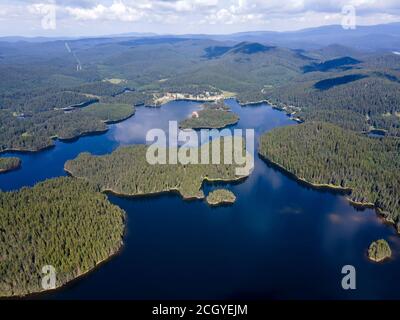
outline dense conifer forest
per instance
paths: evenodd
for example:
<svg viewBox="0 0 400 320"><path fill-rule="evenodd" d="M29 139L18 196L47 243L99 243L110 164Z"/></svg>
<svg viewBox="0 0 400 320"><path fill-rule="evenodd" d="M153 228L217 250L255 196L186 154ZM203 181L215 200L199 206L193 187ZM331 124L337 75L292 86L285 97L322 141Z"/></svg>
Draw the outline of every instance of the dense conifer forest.
<svg viewBox="0 0 400 320"><path fill-rule="evenodd" d="M92 95L97 96L111 96L113 97L132 89L129 88L120 84L116 84L109 81L97 81L99 82L88 83L72 89L73 90L80 93Z"/></svg>
<svg viewBox="0 0 400 320"><path fill-rule="evenodd" d="M125 213L119 208L108 201L107 197L90 184L86 182L71 178L58 178L40 183L32 188L24 188L17 192L0 193L0 297L7 296L23 295L43 291L42 284L43 277L42 268L47 265L54 266L56 273L56 287L61 286L92 269L99 263L117 252L121 248L124 229Z"/></svg>

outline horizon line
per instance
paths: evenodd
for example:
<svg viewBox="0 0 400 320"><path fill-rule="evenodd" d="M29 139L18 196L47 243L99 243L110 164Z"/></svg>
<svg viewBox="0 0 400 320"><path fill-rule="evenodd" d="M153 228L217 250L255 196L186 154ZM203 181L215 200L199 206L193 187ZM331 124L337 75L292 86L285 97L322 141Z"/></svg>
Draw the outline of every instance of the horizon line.
<svg viewBox="0 0 400 320"><path fill-rule="evenodd" d="M39 35L35 36L23 35L0 35L0 39L9 38L20 38L31 39L44 38L48 39L67 38L73 39L94 38L121 37L127 36L126 37L137 35L143 37L154 37L161 36L159 37L172 36L226 36L245 33L293 33L311 30L333 27L340 27L340 24L332 24L328 25L322 25L313 27L282 31L268 30L248 30L229 33L167 33L147 32L129 31L120 33L110 34L88 35L75 35L77 36L69 35ZM396 22L382 23L376 24L358 25L355 30L345 30L348 31L355 31L359 28L393 25L400 24L400 20Z"/></svg>

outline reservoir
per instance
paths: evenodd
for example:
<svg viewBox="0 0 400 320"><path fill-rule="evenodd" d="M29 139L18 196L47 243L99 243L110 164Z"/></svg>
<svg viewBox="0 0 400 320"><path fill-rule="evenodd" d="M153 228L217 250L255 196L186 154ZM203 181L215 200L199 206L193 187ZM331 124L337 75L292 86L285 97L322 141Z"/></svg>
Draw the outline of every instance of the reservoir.
<svg viewBox="0 0 400 320"><path fill-rule="evenodd" d="M205 195L212 190L223 187L232 191L237 197L236 204L227 207L211 208L203 200L185 201L176 193L142 198L121 198L110 194L109 199L127 212L125 245L119 254L87 275L56 291L35 296L39 299L285 299L400 299L400 267L400 238L393 227L383 223L372 209L359 210L351 206L342 194L312 189L270 166L256 155L254 172L247 180L231 184L204 184ZM31 186L46 179L66 175L63 169L65 161L76 158L81 151L101 155L110 153L121 145L144 143L147 131L154 128L168 129L168 121L181 121L199 109L200 103L175 101L158 108L138 107L134 116L126 121L112 125L106 134L83 137L73 142L56 142L55 148L37 153L18 154L22 161L22 169L0 175L0 188L4 191L15 190L25 186ZM242 107L234 100L227 100L227 104L239 115L241 121L230 129L255 129L256 144L262 133L281 126L296 125L289 117L266 104ZM380 238L386 239L392 248L393 258L385 264L369 263L366 254L369 243ZM357 273L357 289L345 291L341 285L342 277L341 270L344 265L353 265ZM16 156L12 152L3 156Z"/></svg>

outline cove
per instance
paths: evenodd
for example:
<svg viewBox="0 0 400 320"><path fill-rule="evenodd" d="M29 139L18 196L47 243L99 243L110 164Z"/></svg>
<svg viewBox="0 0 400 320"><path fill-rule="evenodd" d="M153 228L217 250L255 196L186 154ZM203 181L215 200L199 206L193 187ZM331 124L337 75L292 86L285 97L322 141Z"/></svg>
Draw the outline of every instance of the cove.
<svg viewBox="0 0 400 320"><path fill-rule="evenodd" d="M119 254L86 276L59 290L35 296L40 299L269 299L400 299L398 287L400 281L398 252L400 252L400 240L392 226L384 224L372 209L358 210L349 204L343 195L335 192L311 189L270 165L256 155L254 172L247 180L230 184L204 184L205 194L220 187L227 188L237 196L236 204L228 207L210 208L205 201L183 201L180 196L173 194L141 198L125 198L109 195L109 199L127 212L125 245ZM17 154L23 160L21 169L0 176L0 189L13 190L50 178L67 174L63 170L64 163L85 151L100 155L109 153L119 146L145 142L146 131L153 128L168 129L168 121L184 120L200 107L199 103L180 101L167 104L158 109L138 107L135 116L123 122L109 126L110 130L103 135L87 136L70 143L57 141L55 148L33 154ZM261 134L279 126L296 125L285 114L265 104L242 107L232 99L226 102L240 117L240 121L230 129L255 129L256 141ZM366 251L372 240L386 238L394 251L394 258L383 265L367 261ZM343 265L354 265L357 273L357 290L344 291L341 286ZM16 156L12 152L3 156Z"/></svg>

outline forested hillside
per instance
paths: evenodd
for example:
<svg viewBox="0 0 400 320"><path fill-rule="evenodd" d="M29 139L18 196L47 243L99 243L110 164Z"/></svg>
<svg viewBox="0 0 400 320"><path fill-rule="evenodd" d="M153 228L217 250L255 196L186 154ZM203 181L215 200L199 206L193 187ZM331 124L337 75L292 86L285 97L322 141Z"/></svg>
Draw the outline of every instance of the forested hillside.
<svg viewBox="0 0 400 320"><path fill-rule="evenodd" d="M366 76L344 84L339 83L324 90L320 90L314 87L316 82L308 81L308 82L292 84L278 88L265 90L266 94L272 102L282 107L285 106L294 106L300 108L296 115L306 120L319 120L334 123L347 129L351 129L357 131L367 131L372 128L383 129L387 131L389 135L400 136L400 118L399 114L400 106L400 83L389 79L390 78L374 75L364 75Z"/></svg>
<svg viewBox="0 0 400 320"><path fill-rule="evenodd" d="M109 202L105 196L88 183L71 178L59 178L40 183L32 188L25 188L20 191L0 194L0 297L20 295L43 291L41 284L43 276L42 268L47 265L54 266L56 273L56 286L58 287L91 270L99 263L116 253L121 248L124 229L124 212Z"/></svg>
<svg viewBox="0 0 400 320"><path fill-rule="evenodd" d="M326 185L352 189L349 199L354 202L364 204L371 204L381 210L390 221L396 222L400 232L400 140L395 138L374 139L338 127L331 124L316 122L311 122L295 126L276 129L262 136L259 149L260 155L283 168L301 179L315 185Z"/></svg>
<svg viewBox="0 0 400 320"><path fill-rule="evenodd" d="M183 94L189 96L211 96L225 92L231 93L243 104L268 100L305 120L320 120L334 123L344 128L359 131L382 128L389 135L399 136L400 116L399 104L400 80L400 57L390 53L368 53L341 46L332 46L310 51L284 48L265 43L182 38L153 38L144 39L83 39L69 42L69 46L81 63L81 69L76 69L76 60L66 49L62 42L0 44L0 52L4 52L0 65L0 72L10 76L0 80L0 118L2 130L0 137L1 149L14 148L25 150L36 150L52 144L49 138L53 136L68 137L90 131L101 131L105 128L93 117L86 115L88 124L85 128L70 115L62 115L61 109L77 106L83 107L88 104L98 101L109 104L154 105L167 94ZM48 129L60 121L75 128L67 133L65 128Z"/></svg>
<svg viewBox="0 0 400 320"><path fill-rule="evenodd" d="M40 90L10 94L3 94L0 98L0 105L1 109L10 110L17 113L22 113L26 115L32 115L39 112L50 111L56 109L61 109L82 104L91 102L97 100L92 97L88 97L87 95L69 91L54 91L46 89L47 90Z"/></svg>

